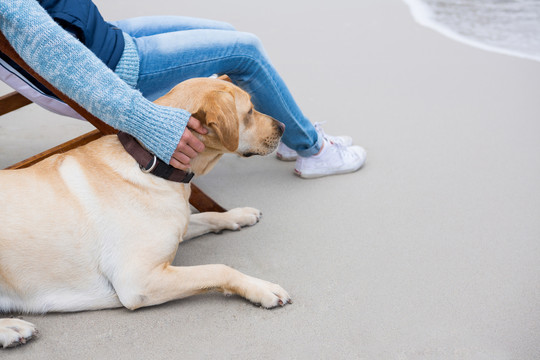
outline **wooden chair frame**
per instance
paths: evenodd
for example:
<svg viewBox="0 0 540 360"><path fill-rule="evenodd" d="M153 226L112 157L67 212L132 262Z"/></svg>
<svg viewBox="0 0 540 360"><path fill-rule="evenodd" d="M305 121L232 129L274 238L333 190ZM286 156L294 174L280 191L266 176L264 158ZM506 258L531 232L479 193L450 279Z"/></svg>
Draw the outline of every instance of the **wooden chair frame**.
<svg viewBox="0 0 540 360"><path fill-rule="evenodd" d="M54 87L28 66L12 47L2 33L0 33L0 50L63 101L75 110L96 128L95 130L52 148L6 168L7 169L18 169L30 166L50 156L67 151L86 144L105 135L116 134L118 131L100 120L91 114L74 101ZM227 211L201 190L192 182L190 202L192 206L201 212L212 211L223 212ZM0 97L0 116L32 103L32 102L17 92L13 92Z"/></svg>

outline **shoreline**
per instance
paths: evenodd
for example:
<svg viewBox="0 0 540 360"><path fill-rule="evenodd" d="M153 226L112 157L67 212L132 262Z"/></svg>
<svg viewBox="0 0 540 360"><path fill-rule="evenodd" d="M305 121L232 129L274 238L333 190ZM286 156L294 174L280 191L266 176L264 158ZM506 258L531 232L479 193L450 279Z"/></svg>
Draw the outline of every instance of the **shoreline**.
<svg viewBox="0 0 540 360"><path fill-rule="evenodd" d="M487 51L534 61L540 62L540 56L537 56L525 53L491 45L461 35L449 27L443 24L438 22L433 19L431 10L420 0L402 0L408 7L413 18L418 24L431 29L455 41L474 47Z"/></svg>

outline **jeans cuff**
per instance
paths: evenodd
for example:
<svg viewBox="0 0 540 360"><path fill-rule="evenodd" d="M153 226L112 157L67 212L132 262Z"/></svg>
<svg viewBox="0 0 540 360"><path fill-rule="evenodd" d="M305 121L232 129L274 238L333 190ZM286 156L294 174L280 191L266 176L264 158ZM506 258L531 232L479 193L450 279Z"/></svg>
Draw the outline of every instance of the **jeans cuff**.
<svg viewBox="0 0 540 360"><path fill-rule="evenodd" d="M308 149L297 151L298 155L302 157L309 157L319 153L320 150L322 146L324 140L320 134L317 134L318 136L316 143Z"/></svg>

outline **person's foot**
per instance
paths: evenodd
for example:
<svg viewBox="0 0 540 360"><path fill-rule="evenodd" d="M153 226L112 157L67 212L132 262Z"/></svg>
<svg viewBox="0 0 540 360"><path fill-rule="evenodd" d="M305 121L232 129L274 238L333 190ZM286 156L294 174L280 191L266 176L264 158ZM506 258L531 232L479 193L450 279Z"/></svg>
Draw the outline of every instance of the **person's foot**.
<svg viewBox="0 0 540 360"><path fill-rule="evenodd" d="M298 155L296 151L290 148L282 142L280 140L280 142L277 149L276 156L279 160L286 161L293 161L297 159Z"/></svg>
<svg viewBox="0 0 540 360"><path fill-rule="evenodd" d="M314 126L317 131L323 139L327 140L333 143L339 144L343 146L348 146L352 145L352 138L349 136L333 136L326 134L322 128L320 123L315 123ZM293 161L297 159L298 155L296 151L290 148L282 142L280 142L276 153L276 157L280 160L285 161Z"/></svg>
<svg viewBox="0 0 540 360"><path fill-rule="evenodd" d="M295 173L302 178L314 178L332 175L343 174L353 172L358 170L365 164L367 153L361 146L345 146L326 140L320 153L316 155L308 157L297 157L295 168Z"/></svg>

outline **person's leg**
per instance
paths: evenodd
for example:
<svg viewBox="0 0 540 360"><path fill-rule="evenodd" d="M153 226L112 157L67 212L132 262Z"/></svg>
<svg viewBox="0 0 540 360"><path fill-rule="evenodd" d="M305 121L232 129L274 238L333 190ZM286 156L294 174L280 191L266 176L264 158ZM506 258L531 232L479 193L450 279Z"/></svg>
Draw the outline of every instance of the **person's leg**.
<svg viewBox="0 0 540 360"><path fill-rule="evenodd" d="M135 38L179 31L201 29L227 30L234 31L234 27L230 24L224 22L206 19L178 16L144 16L140 17L130 18L112 22L111 23L119 28L126 33Z"/></svg>
<svg viewBox="0 0 540 360"><path fill-rule="evenodd" d="M141 60L138 87L146 98L155 99L167 92L179 82L195 77L205 77L214 74L227 74L238 85L251 94L253 103L258 110L271 116L284 123L287 127L282 141L303 156L310 156L319 152L323 140L309 120L303 115L283 81L271 64L258 38L251 34L242 32L218 29L199 29L169 32L135 38Z"/></svg>
<svg viewBox="0 0 540 360"><path fill-rule="evenodd" d="M117 23L135 38L141 60L140 73L138 86L144 95L151 99L157 98L181 81L198 76L209 76L213 74L228 74L232 80L251 94L253 103L258 110L268 114L285 123L287 127L282 141L299 154L294 171L302 177L309 178L351 172L359 169L365 161L365 150L357 146L347 146L351 139L342 138L346 143L341 143L324 134L321 128L316 129L301 112L283 81L271 64L259 40L251 34L236 32L230 24L198 19L177 17L141 18Z"/></svg>

